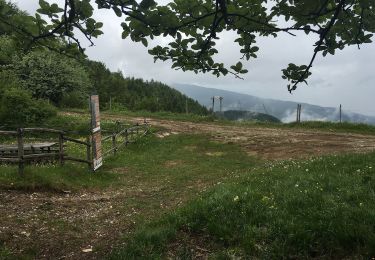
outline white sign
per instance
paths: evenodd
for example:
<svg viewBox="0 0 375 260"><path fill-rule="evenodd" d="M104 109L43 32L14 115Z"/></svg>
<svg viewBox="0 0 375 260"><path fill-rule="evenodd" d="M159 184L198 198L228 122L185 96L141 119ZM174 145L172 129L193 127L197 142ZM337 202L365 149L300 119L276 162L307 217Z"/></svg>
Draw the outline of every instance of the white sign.
<svg viewBox="0 0 375 260"><path fill-rule="evenodd" d="M101 142L102 140L101 135L100 120L99 99L98 95L92 95L90 98L91 117L92 139L93 162L93 170L95 171L100 167L101 167L103 163L102 152L102 146Z"/></svg>

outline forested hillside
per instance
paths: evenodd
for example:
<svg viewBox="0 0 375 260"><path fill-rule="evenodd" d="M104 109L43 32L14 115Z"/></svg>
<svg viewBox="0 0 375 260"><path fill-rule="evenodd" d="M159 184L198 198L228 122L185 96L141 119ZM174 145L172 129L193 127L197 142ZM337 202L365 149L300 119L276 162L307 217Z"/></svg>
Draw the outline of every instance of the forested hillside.
<svg viewBox="0 0 375 260"><path fill-rule="evenodd" d="M186 111L186 102L190 113L207 114L207 109L188 97L160 82L150 81L125 77L121 72L112 72L102 63L90 60L78 52L71 51L77 50L77 44L65 41L58 38L51 38L40 41L38 45L31 45L32 41L23 31L13 27L14 21L22 21L25 27L32 28L36 30L40 29L38 20L28 16L15 5L4 0L0 0L0 11L3 16L8 20L0 24L0 124L24 124L42 121L56 114L56 109L63 108L87 108L89 95L94 93L100 95L102 109L109 109L110 100L112 109L121 110L144 110L152 112L167 111L179 113Z"/></svg>
<svg viewBox="0 0 375 260"><path fill-rule="evenodd" d="M92 92L99 94L103 107L104 105L107 109L111 98L114 107L119 106L131 110L145 110L153 112L160 111L169 111L179 113L186 111L186 99L188 102L188 109L190 113L199 114L207 114L207 109L199 104L198 102L182 94L178 91L162 83L154 81L145 81L141 79L129 78L124 78L121 72L110 72L103 63L91 61L87 61L85 65L91 82L92 82Z"/></svg>

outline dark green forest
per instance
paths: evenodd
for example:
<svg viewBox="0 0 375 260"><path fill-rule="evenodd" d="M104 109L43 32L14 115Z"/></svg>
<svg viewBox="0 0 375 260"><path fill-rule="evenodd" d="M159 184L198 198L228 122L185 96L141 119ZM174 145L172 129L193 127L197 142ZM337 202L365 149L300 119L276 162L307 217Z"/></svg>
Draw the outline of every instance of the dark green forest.
<svg viewBox="0 0 375 260"><path fill-rule="evenodd" d="M48 44L33 44L24 32L19 27L13 27L13 24L22 24L24 28L38 28L36 22L14 4L4 0L0 0L0 14L4 22L0 22L0 124L23 124L41 122L55 115L59 109L76 108L86 109L88 105L88 98L90 94L99 94L102 109L108 109L119 110L138 111L142 110L151 112L166 111L176 113L185 113L187 101L189 113L204 115L208 113L207 109L195 101L164 84L153 80L149 81L124 76L121 72L111 72L103 63L90 60L81 53L72 51L76 46L59 38L48 39Z"/></svg>
<svg viewBox="0 0 375 260"><path fill-rule="evenodd" d="M216 116L219 118L222 118L233 121L251 121L266 122L277 123L281 123L281 121L277 118L271 115L266 114L257 112L246 111L238 110L229 110L221 112L216 112Z"/></svg>

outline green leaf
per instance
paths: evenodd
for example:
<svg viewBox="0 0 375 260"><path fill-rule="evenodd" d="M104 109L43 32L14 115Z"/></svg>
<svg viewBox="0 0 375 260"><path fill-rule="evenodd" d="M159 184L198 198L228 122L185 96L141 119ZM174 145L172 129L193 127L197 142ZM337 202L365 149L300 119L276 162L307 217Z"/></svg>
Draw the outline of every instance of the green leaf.
<svg viewBox="0 0 375 260"><path fill-rule="evenodd" d="M121 9L116 6L113 6L112 8L117 16L120 17L122 16L122 11L120 10Z"/></svg>
<svg viewBox="0 0 375 260"><path fill-rule="evenodd" d="M153 0L142 0L140 4L140 7L143 9L149 9L151 7L156 5L156 2Z"/></svg>
<svg viewBox="0 0 375 260"><path fill-rule="evenodd" d="M148 47L148 43L147 39L143 38L141 40L142 44L146 47Z"/></svg>

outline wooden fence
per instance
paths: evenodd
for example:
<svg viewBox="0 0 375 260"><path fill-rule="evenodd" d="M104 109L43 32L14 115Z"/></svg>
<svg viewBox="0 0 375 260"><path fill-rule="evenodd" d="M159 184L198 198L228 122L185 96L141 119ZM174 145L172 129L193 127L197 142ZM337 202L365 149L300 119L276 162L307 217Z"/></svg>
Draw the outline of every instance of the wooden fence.
<svg viewBox="0 0 375 260"><path fill-rule="evenodd" d="M90 170L92 167L92 147L91 136L88 136L85 141L78 140L67 136L66 132L54 129L40 128L20 128L15 131L0 131L0 135L11 136L18 138L16 144L0 145L0 163L13 163L18 164L18 171L21 176L24 172L25 164L40 161L57 161L63 166L65 161L73 161L87 164ZM104 157L114 154L122 147L134 142L139 138L147 134L150 126L146 123L141 125L138 124L129 128L126 128L103 138L102 141L111 140L111 148L104 152ZM37 143L25 143L24 133L46 133L52 135L56 135L57 142L51 142L51 139L45 142ZM86 158L76 158L68 155L64 148L67 142L71 142L85 147Z"/></svg>
<svg viewBox="0 0 375 260"><path fill-rule="evenodd" d="M143 125L138 124L129 128L127 128L120 130L116 133L112 133L112 134L102 138L103 143L104 142L110 140L111 140L111 148L106 151L103 152L103 157L105 158L112 154L115 155L119 149L129 144L134 142L148 133L149 129L149 125L146 121ZM120 140L121 138L122 136L122 140Z"/></svg>
<svg viewBox="0 0 375 260"><path fill-rule="evenodd" d="M87 163L90 168L91 166L91 145L89 140L86 142L67 137L65 131L43 128L20 128L15 131L0 131L0 135L16 136L17 140L17 144L4 145L0 145L0 163L18 163L18 172L22 175L24 171L25 164L40 161L58 161L62 166L65 161L75 161ZM87 154L86 160L70 157L64 152L64 142L67 141L76 143L87 146L86 152ZM36 133L52 134L57 136L57 141L52 143L50 138L48 142L34 143L25 143L25 133L35 134Z"/></svg>

